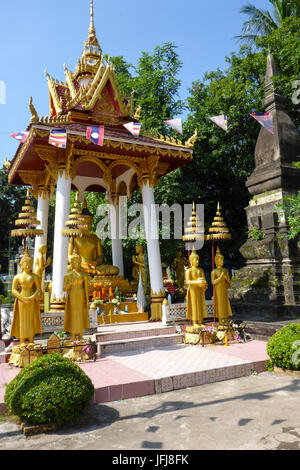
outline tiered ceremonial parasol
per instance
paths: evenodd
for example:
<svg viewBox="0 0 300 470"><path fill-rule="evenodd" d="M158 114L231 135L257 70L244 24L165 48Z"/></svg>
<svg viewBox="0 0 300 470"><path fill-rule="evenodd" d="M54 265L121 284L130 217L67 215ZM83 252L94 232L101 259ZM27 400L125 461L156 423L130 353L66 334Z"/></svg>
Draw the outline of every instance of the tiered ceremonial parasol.
<svg viewBox="0 0 300 470"><path fill-rule="evenodd" d="M37 236L42 236L44 232L42 229L35 228L40 225L40 221L36 217L35 210L31 203L29 190L28 188L27 192L24 206L22 206L22 212L18 214L18 218L15 222L15 229L11 231L11 237L23 237L24 241L23 242L24 248L24 252L26 247L26 241L27 237L34 238Z"/></svg>
<svg viewBox="0 0 300 470"><path fill-rule="evenodd" d="M218 203L216 215L209 230L209 234L206 236L206 240L212 242L212 269L214 269L214 243L217 242L227 241L231 240L231 235L222 216L220 210L220 203Z"/></svg>
<svg viewBox="0 0 300 470"><path fill-rule="evenodd" d="M184 231L183 240L185 242L188 244L188 260L189 260L191 248L192 248L192 244L196 242L204 239L204 232L203 225L197 216L195 207L195 203L193 202L192 212L192 216L190 217L186 227Z"/></svg>
<svg viewBox="0 0 300 470"><path fill-rule="evenodd" d="M67 237L72 238L72 242L76 237L89 237L90 233L89 227L85 216L82 213L82 209L79 202L78 193L76 194L75 202L70 212L68 219L65 223L66 228L62 230L62 235Z"/></svg>

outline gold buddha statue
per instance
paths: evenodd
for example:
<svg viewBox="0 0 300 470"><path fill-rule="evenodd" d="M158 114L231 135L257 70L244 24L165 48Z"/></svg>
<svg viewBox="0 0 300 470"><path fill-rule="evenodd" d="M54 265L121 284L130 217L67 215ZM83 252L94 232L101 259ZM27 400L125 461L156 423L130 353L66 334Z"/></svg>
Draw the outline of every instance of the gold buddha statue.
<svg viewBox="0 0 300 470"><path fill-rule="evenodd" d="M35 263L34 269L34 273L39 277L40 283L41 292L43 295L44 291L44 279L45 271L50 264L51 260L49 256L45 262L45 257L47 250L47 245L43 244L39 246L38 250L38 254Z"/></svg>
<svg viewBox="0 0 300 470"><path fill-rule="evenodd" d="M138 286L140 274L141 273L142 282L145 294L146 292L146 277L145 260L144 249L142 245L137 244L136 247L136 255L133 255L132 258L133 265L132 274L133 281L136 286ZM149 287L149 275L147 271L148 277L148 281L147 283Z"/></svg>
<svg viewBox="0 0 300 470"><path fill-rule="evenodd" d="M174 259L174 266L176 273L177 281L177 285L178 289L182 290L184 286L184 279L185 267L188 263L188 260L184 257L182 252L178 250L177 255Z"/></svg>
<svg viewBox="0 0 300 470"><path fill-rule="evenodd" d="M75 252L69 257L70 269L65 276L63 289L67 294L65 310L64 331L70 333L73 339L81 339L85 330L89 328L90 325L89 320L89 304L88 281L88 275L81 270L81 257Z"/></svg>
<svg viewBox="0 0 300 470"><path fill-rule="evenodd" d="M22 345L27 339L29 343L33 343L35 334L42 334L42 328L40 316L40 281L38 276L32 272L33 264L33 260L29 254L28 249L26 249L20 263L22 272L14 277L12 285L12 294L16 299L14 305L13 318L10 335L19 339Z"/></svg>
<svg viewBox="0 0 300 470"><path fill-rule="evenodd" d="M228 317L232 316L232 312L228 296L228 290L231 284L230 278L228 270L224 266L224 257L220 251L219 246L216 253L215 260L216 268L212 271L211 276L211 281L214 288L214 293L213 297L214 305L214 316L218 318L219 322L226 323L228 322Z"/></svg>
<svg viewBox="0 0 300 470"><path fill-rule="evenodd" d="M91 232L93 219L91 215L86 215L84 214L87 225L90 232L90 236L80 237L75 237L70 239L68 249L68 254L70 258L74 250L81 258L81 265L84 270L88 270L92 266L96 270L98 275L106 275L117 276L119 273L119 268L115 266L106 265L102 265L103 253L101 244L101 240L96 235Z"/></svg>
<svg viewBox="0 0 300 470"><path fill-rule="evenodd" d="M186 299L187 303L187 319L193 320L193 325L197 325L202 323L203 319L206 315L205 290L206 292L208 285L204 273L203 269L198 267L199 261L199 257L194 249L189 258L191 267L186 271L186 283L188 287Z"/></svg>

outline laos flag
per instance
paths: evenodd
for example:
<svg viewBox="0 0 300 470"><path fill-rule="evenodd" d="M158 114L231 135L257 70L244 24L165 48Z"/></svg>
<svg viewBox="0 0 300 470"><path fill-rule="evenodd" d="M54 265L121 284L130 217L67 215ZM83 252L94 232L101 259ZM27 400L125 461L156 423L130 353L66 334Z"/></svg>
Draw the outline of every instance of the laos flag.
<svg viewBox="0 0 300 470"><path fill-rule="evenodd" d="M29 134L29 132L18 132L14 133L10 136L16 139L21 143L24 143L26 140Z"/></svg>
<svg viewBox="0 0 300 470"><path fill-rule="evenodd" d="M94 143L101 146L103 145L104 137L104 126L102 125L100 126L91 126L87 128L87 130L86 137Z"/></svg>

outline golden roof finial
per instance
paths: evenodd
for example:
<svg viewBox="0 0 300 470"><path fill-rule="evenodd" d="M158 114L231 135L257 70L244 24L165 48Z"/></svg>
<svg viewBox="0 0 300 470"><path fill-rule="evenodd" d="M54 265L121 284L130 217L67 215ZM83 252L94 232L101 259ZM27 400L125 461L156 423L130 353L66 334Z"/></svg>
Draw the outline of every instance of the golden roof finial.
<svg viewBox="0 0 300 470"><path fill-rule="evenodd" d="M90 0L90 20L89 35L94 35L94 37L96 33L94 23L94 9L93 0Z"/></svg>
<svg viewBox="0 0 300 470"><path fill-rule="evenodd" d="M39 122L39 118L36 110L33 104L33 99L31 95L29 102L29 107L32 118L31 116L31 123L37 123Z"/></svg>
<svg viewBox="0 0 300 470"><path fill-rule="evenodd" d="M7 171L8 169L9 171L11 164L8 160L6 156L5 157L4 165Z"/></svg>

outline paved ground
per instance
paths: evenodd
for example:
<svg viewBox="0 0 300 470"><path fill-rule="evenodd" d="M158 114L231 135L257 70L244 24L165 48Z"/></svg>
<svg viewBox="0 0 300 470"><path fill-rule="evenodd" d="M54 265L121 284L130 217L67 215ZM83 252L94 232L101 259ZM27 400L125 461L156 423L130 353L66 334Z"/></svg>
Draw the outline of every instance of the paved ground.
<svg viewBox="0 0 300 470"><path fill-rule="evenodd" d="M16 423L6 417L0 420L0 450L113 450L117 457L122 450L177 450L177 451L210 449L243 450L300 450L300 426L299 419L300 381L291 377L265 372L260 374L154 395L91 406L84 424L52 433L25 438Z"/></svg>
<svg viewBox="0 0 300 470"><path fill-rule="evenodd" d="M268 357L266 351L266 342L253 340L246 343L231 344L230 347L218 346L184 345L182 344L157 348L148 350L126 351L103 356L96 362L84 362L79 364L92 381L95 388L94 403L102 403L165 392L239 377L250 375L253 369L258 372L265 370L265 361ZM19 373L20 369L11 367L7 364L0 364L0 413L4 409L4 395L6 385Z"/></svg>

